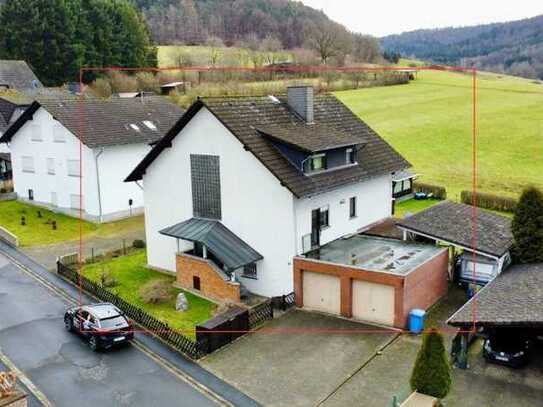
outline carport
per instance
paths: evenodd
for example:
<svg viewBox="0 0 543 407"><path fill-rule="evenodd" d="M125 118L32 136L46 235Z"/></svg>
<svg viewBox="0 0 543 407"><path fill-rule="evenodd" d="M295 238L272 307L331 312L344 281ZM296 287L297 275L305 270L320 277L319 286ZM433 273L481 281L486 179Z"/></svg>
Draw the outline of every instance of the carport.
<svg viewBox="0 0 543 407"><path fill-rule="evenodd" d="M483 285L499 274L506 268L510 260L509 251L513 242L510 219L492 212L477 208L474 218L473 206L448 201L444 201L425 210L401 220L396 226L403 231L403 240L429 240L439 244L448 245L452 250L456 248L468 253L463 256L462 274L460 278L467 282L475 281L479 284ZM450 260L455 259L451 252Z"/></svg>
<svg viewBox="0 0 543 407"><path fill-rule="evenodd" d="M459 361L459 366L466 368L467 361L468 336L475 333L479 328L491 329L500 328L538 329L543 328L543 264L532 264L528 265L516 265L511 267L489 283L447 320L447 324L460 328L461 342Z"/></svg>

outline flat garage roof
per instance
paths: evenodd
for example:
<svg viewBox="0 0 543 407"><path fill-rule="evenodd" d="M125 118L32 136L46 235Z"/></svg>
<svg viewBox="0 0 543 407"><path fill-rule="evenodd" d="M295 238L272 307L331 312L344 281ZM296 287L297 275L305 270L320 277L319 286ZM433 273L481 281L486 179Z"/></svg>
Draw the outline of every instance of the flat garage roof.
<svg viewBox="0 0 543 407"><path fill-rule="evenodd" d="M319 260L356 267L370 271L388 272L399 275L405 275L439 253L446 249L436 247L432 245L414 243L368 236L355 235L347 238L341 238L324 245L314 251L307 253L305 257Z"/></svg>
<svg viewBox="0 0 543 407"><path fill-rule="evenodd" d="M472 327L475 321L475 326L499 327L543 327L543 264L513 265L489 283L475 296L463 306L446 322L450 325L460 327Z"/></svg>

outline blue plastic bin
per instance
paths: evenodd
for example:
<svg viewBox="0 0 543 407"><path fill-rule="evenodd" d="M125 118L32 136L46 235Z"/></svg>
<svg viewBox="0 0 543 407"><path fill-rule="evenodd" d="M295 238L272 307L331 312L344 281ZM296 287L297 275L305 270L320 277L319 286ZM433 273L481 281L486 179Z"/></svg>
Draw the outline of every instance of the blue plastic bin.
<svg viewBox="0 0 543 407"><path fill-rule="evenodd" d="M424 327L425 314L426 314L425 310L419 309L414 309L410 311L409 316L409 328L410 332L414 334L418 334L422 332Z"/></svg>

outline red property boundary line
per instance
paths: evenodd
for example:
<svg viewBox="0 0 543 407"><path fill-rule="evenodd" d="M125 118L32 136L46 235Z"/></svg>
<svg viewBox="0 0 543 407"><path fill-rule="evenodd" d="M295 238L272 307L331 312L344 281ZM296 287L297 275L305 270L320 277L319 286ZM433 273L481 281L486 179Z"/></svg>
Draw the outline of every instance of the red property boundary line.
<svg viewBox="0 0 543 407"><path fill-rule="evenodd" d="M478 162L478 116L477 69L469 67L441 66L413 67L345 67L311 66L271 67L248 68L242 67L215 67L201 66L157 68L100 67L88 67L80 68L79 83L80 87L79 108L79 134L80 176L79 180L80 196L80 208L83 208L84 193L83 182L83 148L85 136L85 126L84 95L82 91L84 85L83 76L87 73L111 72L115 71L128 72L169 72L173 71L192 72L251 72L262 73L266 72L287 73L325 73L329 72L350 73L405 72L437 71L466 73L472 76L472 174L472 208L471 212L472 234L471 243L473 258L473 265L472 282L476 284L476 279L477 221L478 217L477 198ZM395 328L357 329L296 328L271 328L264 327L254 330L240 330L215 331L212 333L251 333L256 331L271 334L297 334L318 333L336 334L397 333L408 333L408 330ZM433 329L443 333L476 333L477 309L477 297L471 301L473 321L471 329L443 328ZM84 257L83 224L83 209L79 209L79 265ZM81 266L78 270L79 306L83 305L82 297L83 293L81 278ZM134 329L134 332L153 333L165 332L161 330ZM166 332L187 333L192 333L196 330L170 329ZM303 81L304 77L298 80Z"/></svg>

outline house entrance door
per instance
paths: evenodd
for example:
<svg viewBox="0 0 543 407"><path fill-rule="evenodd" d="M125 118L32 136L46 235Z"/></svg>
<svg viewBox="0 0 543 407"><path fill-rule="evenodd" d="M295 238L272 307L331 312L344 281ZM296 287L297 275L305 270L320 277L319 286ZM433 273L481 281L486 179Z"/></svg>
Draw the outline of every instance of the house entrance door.
<svg viewBox="0 0 543 407"><path fill-rule="evenodd" d="M312 210L311 219L311 223L312 227L311 232L311 244L312 248L317 247L320 245L320 209L315 209L317 210Z"/></svg>

